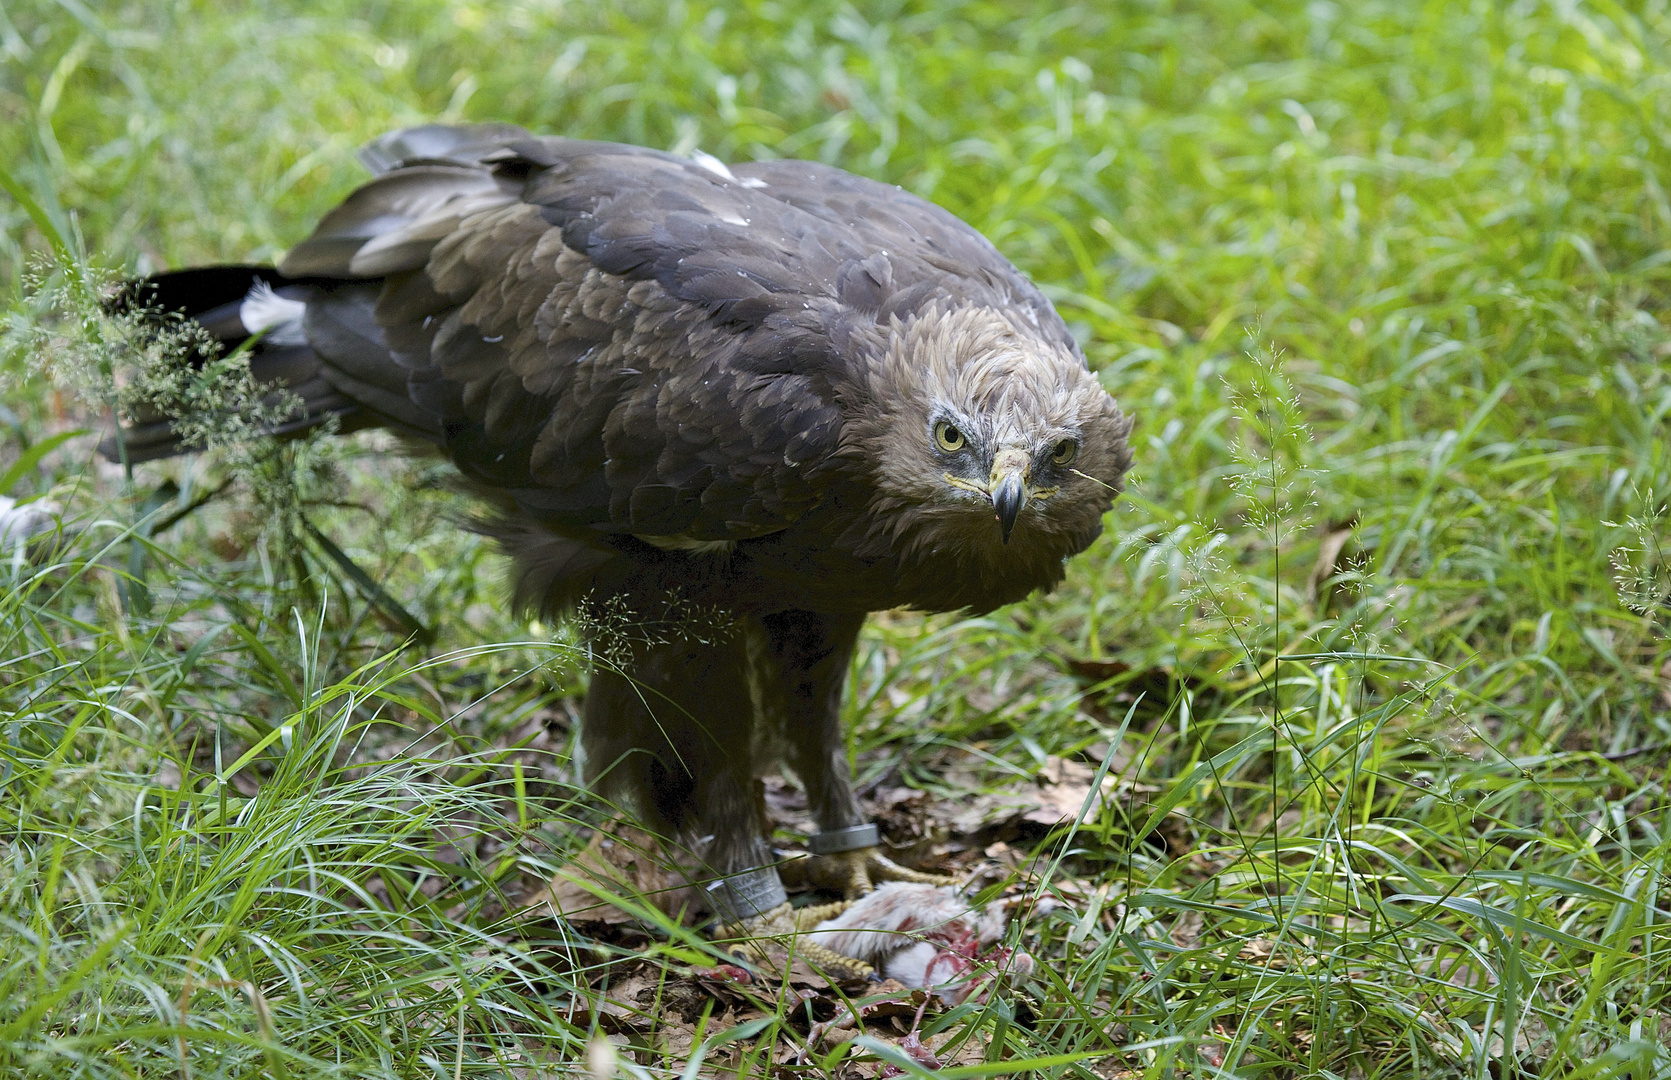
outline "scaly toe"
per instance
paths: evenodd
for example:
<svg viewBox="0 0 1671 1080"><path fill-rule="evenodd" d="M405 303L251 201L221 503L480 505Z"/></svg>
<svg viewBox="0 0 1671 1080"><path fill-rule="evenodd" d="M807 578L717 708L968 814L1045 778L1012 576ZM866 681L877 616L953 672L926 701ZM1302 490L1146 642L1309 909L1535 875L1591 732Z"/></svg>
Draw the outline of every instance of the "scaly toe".
<svg viewBox="0 0 1671 1080"><path fill-rule="evenodd" d="M871 891L873 886L869 876L867 854L875 849L857 849L828 855L811 855L808 876L809 880L820 887L841 892L845 898L854 899Z"/></svg>
<svg viewBox="0 0 1671 1080"><path fill-rule="evenodd" d="M797 928L794 910L790 904L786 902L753 918L729 925L725 928L727 934L752 938L778 936L795 933Z"/></svg>
<svg viewBox="0 0 1671 1080"><path fill-rule="evenodd" d="M957 885L956 879L921 872L901 866L886 857L878 848L870 847L835 854L812 857L808 878L819 887L840 891L849 899L855 899L871 892L876 884L895 881L942 886Z"/></svg>
<svg viewBox="0 0 1671 1080"><path fill-rule="evenodd" d="M875 977L875 969L863 961L840 954L799 936L826 919L836 916L849 905L842 903L795 910L787 903L757 917L727 928L727 932L748 939L734 949L743 953L743 958L760 963L771 963L771 957L762 947L763 939L778 939L800 958L826 974L845 981L862 981Z"/></svg>
<svg viewBox="0 0 1671 1080"><path fill-rule="evenodd" d="M884 856L878 849L872 848L862 851L866 856L866 869L870 880L877 882L895 881L940 886L954 886L961 883L954 877L926 873L901 866Z"/></svg>

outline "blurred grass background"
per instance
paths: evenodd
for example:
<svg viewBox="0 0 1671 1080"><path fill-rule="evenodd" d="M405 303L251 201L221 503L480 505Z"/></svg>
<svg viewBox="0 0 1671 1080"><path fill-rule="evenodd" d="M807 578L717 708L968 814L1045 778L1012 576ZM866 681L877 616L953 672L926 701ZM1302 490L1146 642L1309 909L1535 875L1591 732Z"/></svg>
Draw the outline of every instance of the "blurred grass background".
<svg viewBox="0 0 1671 1080"><path fill-rule="evenodd" d="M946 796L945 754L977 752L992 790L1023 788L1051 754L1101 761L1129 708L1132 724L1112 766L1124 785L1188 819L1190 853L1139 844L1150 809L1111 807L1074 837L1063 871L1087 889L1038 928L1044 978L937 1018L931 1032L994 1062L1084 1052L1040 1076L1669 1076L1667 768L1671 715L1659 540L1671 479L1665 454L1671 14L1664 3L964 3L328 3L23 2L0 7L0 163L84 261L119 275L212 260L272 260L362 179L353 147L402 123L473 119L737 158L811 156L909 188L970 220L1052 295L1108 387L1140 421L1133 488L1061 590L980 621L889 616L867 631L849 711L862 781L900 780ZM146 468L133 480L93 463L87 435L34 455L48 437L103 422L41 369L98 363L54 302L68 273L17 200L0 199L0 272L8 282L0 496L52 499L68 523L45 565L8 550L0 641L0 1059L11 1072L45 1075L531 1075L579 1068L609 960L559 927L511 929L499 891L515 875L541 877L572 841L566 734L582 676L563 635L503 615L494 556L460 529L431 464L391 465L377 440L288 448L271 466L317 524L438 637L433 661L407 651L334 562L276 541L247 482L151 539L159 510L220 480L213 460ZM660 1076L704 1055L648 1042L619 1065ZM671 970L700 960L699 943L670 929L645 954ZM734 1042L706 1066L744 1076L768 1060ZM815 1054L812 1075L865 1066Z"/></svg>

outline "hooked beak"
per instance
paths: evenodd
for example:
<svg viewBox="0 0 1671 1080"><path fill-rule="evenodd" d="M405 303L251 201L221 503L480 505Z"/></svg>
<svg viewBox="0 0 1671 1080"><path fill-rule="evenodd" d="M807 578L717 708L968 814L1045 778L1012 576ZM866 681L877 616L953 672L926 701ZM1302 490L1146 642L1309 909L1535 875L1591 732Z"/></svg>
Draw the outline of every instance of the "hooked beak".
<svg viewBox="0 0 1671 1080"><path fill-rule="evenodd" d="M1018 516L1028 501L1027 479L1030 469L1030 462L1026 454L1018 449L1006 448L995 456L990 476L988 489L1002 533L1002 541L1007 544Z"/></svg>

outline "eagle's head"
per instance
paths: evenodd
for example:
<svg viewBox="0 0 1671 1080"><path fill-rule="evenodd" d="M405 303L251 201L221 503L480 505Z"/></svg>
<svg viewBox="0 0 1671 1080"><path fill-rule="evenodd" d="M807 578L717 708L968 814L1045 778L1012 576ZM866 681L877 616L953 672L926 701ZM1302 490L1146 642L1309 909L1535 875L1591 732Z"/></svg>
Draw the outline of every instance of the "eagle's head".
<svg viewBox="0 0 1671 1080"><path fill-rule="evenodd" d="M894 322L879 356L867 368L864 415L847 425L843 441L851 455L865 461L873 491L868 510L867 546L937 566L937 573L958 576L976 592L999 604L1060 579L1062 560L1084 549L1096 536L1132 459L1127 444L1131 423L1074 352L1007 312L977 305L943 309L932 304L909 320Z"/></svg>

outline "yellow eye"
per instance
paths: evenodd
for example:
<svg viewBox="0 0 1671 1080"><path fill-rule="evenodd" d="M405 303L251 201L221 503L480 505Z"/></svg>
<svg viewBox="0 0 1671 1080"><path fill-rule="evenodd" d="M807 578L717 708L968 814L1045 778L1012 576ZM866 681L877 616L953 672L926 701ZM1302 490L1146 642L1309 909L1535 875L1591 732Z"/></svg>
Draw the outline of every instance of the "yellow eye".
<svg viewBox="0 0 1671 1080"><path fill-rule="evenodd" d="M934 433L935 442L942 451L948 452L955 452L963 448L967 441L965 436L959 429L947 421L941 420L935 424Z"/></svg>
<svg viewBox="0 0 1671 1080"><path fill-rule="evenodd" d="M1057 443L1053 449L1052 460L1059 465L1066 465L1072 462L1078 454L1078 444L1072 439L1063 439Z"/></svg>

